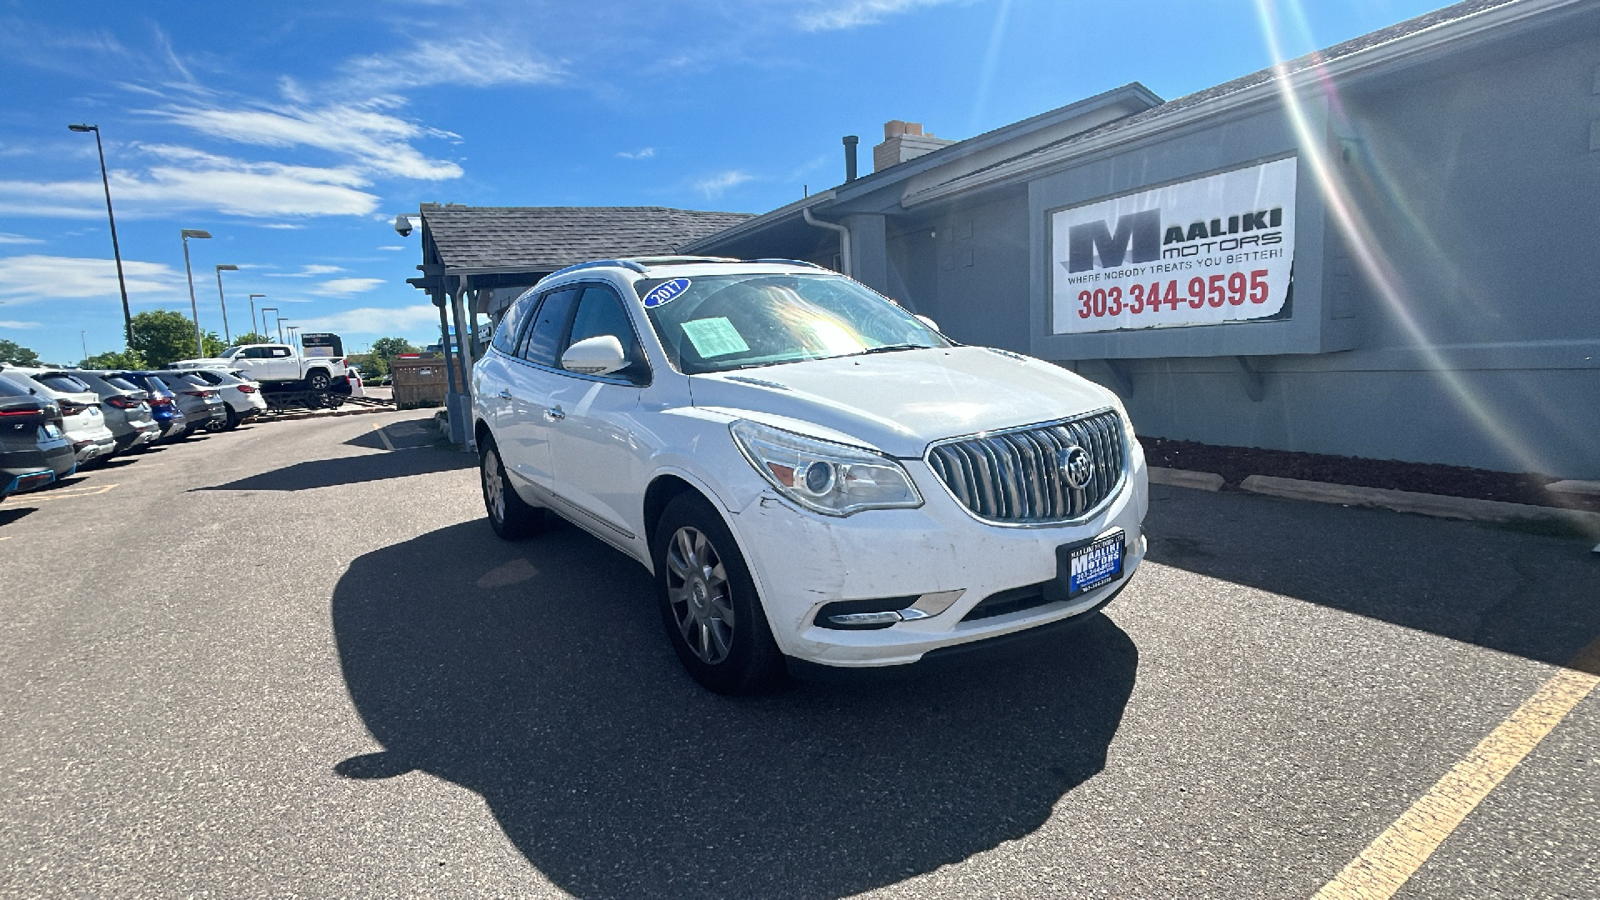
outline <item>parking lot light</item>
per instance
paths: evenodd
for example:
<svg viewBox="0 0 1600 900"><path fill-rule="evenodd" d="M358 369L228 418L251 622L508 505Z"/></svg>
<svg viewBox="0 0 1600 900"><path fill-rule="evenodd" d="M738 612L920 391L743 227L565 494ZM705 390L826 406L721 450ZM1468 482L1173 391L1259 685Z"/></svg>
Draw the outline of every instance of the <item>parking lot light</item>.
<svg viewBox="0 0 1600 900"><path fill-rule="evenodd" d="M219 293L219 301L224 321L225 341L231 345L231 333L228 324L221 272L226 271L238 271L239 266L231 264L219 264L215 266Z"/></svg>
<svg viewBox="0 0 1600 900"><path fill-rule="evenodd" d="M91 133L95 135L107 207L108 217L125 323L125 329L128 349L133 350L133 334L130 308L117 235L106 167L100 133L97 125L85 124L70 124L69 130L78 133Z"/></svg>
<svg viewBox="0 0 1600 900"><path fill-rule="evenodd" d="M199 229L182 229L181 234L184 250L186 272L191 300L191 306L195 329L196 347L196 358L204 358L203 340L198 318L197 302L195 297L189 251L187 242L190 238L201 239L209 239L213 236L207 231Z"/></svg>
<svg viewBox="0 0 1600 900"><path fill-rule="evenodd" d="M251 330L254 331L255 311L254 300L259 297L265 297L265 294L257 293L250 293L249 300L251 311ZM265 326L263 326L263 335L265 332Z"/></svg>

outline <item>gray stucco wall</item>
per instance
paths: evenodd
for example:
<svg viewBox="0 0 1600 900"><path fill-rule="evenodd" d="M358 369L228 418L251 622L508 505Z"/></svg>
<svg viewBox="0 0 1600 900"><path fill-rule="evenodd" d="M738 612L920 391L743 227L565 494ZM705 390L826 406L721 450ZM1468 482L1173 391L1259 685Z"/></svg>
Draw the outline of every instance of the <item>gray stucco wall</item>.
<svg viewBox="0 0 1600 900"><path fill-rule="evenodd" d="M1262 401L1249 401L1238 361L1184 358L1127 362L1123 394L1142 433L1220 443L1454 464L1600 479L1600 152L1591 149L1590 130L1600 111L1596 80L1600 53L1591 33L1529 37L1497 53L1458 58L1433 67L1428 76L1369 80L1341 92L1343 115L1326 124L1334 172L1358 213L1349 232L1332 217L1323 248L1329 323L1350 325L1349 352L1251 359L1261 374ZM1296 260L1296 303L1308 294L1299 272L1316 248L1303 239ZM1085 362L1082 373L1123 388L1103 367ZM1378 265L1363 265L1359 241L1377 257ZM1324 187L1302 178L1304 187L1324 195Z"/></svg>

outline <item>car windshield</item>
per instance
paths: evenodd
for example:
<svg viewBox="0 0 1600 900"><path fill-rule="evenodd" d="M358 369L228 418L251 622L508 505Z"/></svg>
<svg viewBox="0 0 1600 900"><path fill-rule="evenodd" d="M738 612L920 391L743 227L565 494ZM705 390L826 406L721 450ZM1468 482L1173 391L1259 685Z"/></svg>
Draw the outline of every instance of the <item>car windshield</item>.
<svg viewBox="0 0 1600 900"><path fill-rule="evenodd" d="M685 374L699 374L809 360L900 350L950 346L949 342L906 310L848 278L836 275L768 273L642 280L635 287L672 366Z"/></svg>
<svg viewBox="0 0 1600 900"><path fill-rule="evenodd" d="M230 346L222 351L219 358L231 359L241 351L242 347L240 346Z"/></svg>

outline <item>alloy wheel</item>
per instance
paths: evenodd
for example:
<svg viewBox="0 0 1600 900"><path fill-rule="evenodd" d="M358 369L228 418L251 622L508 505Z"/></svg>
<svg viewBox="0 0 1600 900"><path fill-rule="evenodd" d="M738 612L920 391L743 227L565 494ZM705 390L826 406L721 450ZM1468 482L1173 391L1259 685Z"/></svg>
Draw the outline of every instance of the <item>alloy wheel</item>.
<svg viewBox="0 0 1600 900"><path fill-rule="evenodd" d="M496 452L491 449L485 452L482 467L482 475L486 504L491 515L497 523L505 520L505 486L501 473L499 461Z"/></svg>
<svg viewBox="0 0 1600 900"><path fill-rule="evenodd" d="M703 662L714 665L725 660L731 650L736 622L727 573L719 555L704 533L686 525L674 533L666 552L667 594L675 622L689 649Z"/></svg>

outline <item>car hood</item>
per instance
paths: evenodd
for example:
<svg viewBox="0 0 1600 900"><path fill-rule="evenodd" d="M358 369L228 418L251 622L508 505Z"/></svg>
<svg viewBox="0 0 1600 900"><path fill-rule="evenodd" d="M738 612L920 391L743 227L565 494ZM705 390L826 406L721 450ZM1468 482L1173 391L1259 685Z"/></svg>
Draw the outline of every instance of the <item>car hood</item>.
<svg viewBox="0 0 1600 900"><path fill-rule="evenodd" d="M901 458L921 457L929 443L940 439L1060 419L1112 406L1117 402L1111 392L1056 365L1006 352L974 347L950 347L823 359L690 377L693 404L830 439L850 438Z"/></svg>

